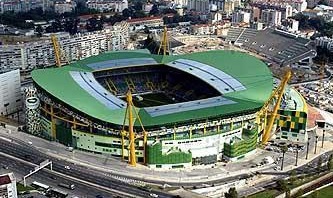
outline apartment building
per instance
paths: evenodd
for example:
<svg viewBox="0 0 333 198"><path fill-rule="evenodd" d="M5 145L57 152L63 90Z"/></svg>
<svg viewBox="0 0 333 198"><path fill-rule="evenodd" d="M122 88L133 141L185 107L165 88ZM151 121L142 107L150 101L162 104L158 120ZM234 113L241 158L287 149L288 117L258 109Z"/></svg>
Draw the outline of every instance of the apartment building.
<svg viewBox="0 0 333 198"><path fill-rule="evenodd" d="M15 178L13 173L10 173L6 174L0 175L0 197L7 198L15 198L19 197L17 195L16 181L16 178Z"/></svg>
<svg viewBox="0 0 333 198"><path fill-rule="evenodd" d="M21 89L20 77L20 73L18 69L6 72L0 73L0 116L9 115L16 112L22 108L22 97L20 87Z"/></svg>
<svg viewBox="0 0 333 198"><path fill-rule="evenodd" d="M126 0L91 0L87 1L87 7L93 9L99 10L101 12L107 11L122 12L123 10L128 8L128 1Z"/></svg>
<svg viewBox="0 0 333 198"><path fill-rule="evenodd" d="M125 21L112 26L108 26L100 31L78 34L72 36L67 33L57 34L58 40L65 58L70 62L74 61L102 53L108 51L126 50L129 37L128 34L128 25ZM50 38L47 40L14 45L4 45L0 46L0 70L11 70L16 69L27 70L31 70L35 68L42 68L47 66L51 66L55 64L53 46Z"/></svg>

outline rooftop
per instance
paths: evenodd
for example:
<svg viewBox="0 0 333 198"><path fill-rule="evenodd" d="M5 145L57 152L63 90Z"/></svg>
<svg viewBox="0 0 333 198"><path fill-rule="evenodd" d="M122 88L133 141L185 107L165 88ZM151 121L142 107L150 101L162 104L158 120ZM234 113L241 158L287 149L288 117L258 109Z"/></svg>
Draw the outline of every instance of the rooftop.
<svg viewBox="0 0 333 198"><path fill-rule="evenodd" d="M269 96L273 87L273 81L272 74L264 63L256 58L245 53L230 51L212 51L173 56L167 56L153 55L146 52L136 51L126 51L122 52L112 52L103 54L85 59L61 68L57 68L36 70L32 71L32 77L35 83L41 88L64 103L94 118L107 122L119 125L122 125L125 113L125 108L108 108L112 93L101 94L100 87L89 85L95 81L89 77L91 82L86 85L95 88L89 91L80 85L72 76L73 72L83 72L90 73L97 69L105 69L109 67L121 67L136 66L137 63L130 60L148 60L148 65L155 61L155 67L164 67L178 61L200 67L209 68L206 72L200 72L202 75L194 71L188 73L202 78L206 75L213 75L212 71L222 74L219 77L222 83L220 89L223 98L218 101L211 100L215 105L208 105L203 102L199 108L189 104L185 105L183 111L174 111L171 106L163 108L158 108L159 112L153 112L148 108L138 108L139 114L144 125L149 127L158 126L164 124L173 124L197 120L204 120L215 117L228 116L244 112L253 111L260 108L264 102ZM223 90L227 86L231 86L230 91ZM188 66L182 65L185 70ZM95 97L96 93L101 96ZM211 85L215 86L212 80ZM204 79L208 81L211 79ZM111 106L115 107L112 103Z"/></svg>
<svg viewBox="0 0 333 198"><path fill-rule="evenodd" d="M0 186L3 185L10 184L11 183L11 179L10 179L9 175L0 175Z"/></svg>

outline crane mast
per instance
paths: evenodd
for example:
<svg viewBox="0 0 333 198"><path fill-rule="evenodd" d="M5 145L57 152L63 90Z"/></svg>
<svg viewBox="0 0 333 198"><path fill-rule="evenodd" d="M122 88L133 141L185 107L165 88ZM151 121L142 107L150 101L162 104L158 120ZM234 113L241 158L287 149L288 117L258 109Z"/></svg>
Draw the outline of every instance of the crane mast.
<svg viewBox="0 0 333 198"><path fill-rule="evenodd" d="M57 67L61 67L61 56L60 47L57 37L55 35L51 35L51 40L53 45L55 58L56 65Z"/></svg>
<svg viewBox="0 0 333 198"><path fill-rule="evenodd" d="M167 51L168 53L170 48L169 45L169 44L167 32L167 28L165 25L164 30L162 36L160 40L160 45L158 51L158 53L159 55L163 47L163 55L167 55Z"/></svg>
<svg viewBox="0 0 333 198"><path fill-rule="evenodd" d="M273 110L270 114L271 115L266 126L266 123L264 126L264 130L263 134L262 143L264 145L268 142L271 136L271 132L277 115L278 115L278 111L281 103L283 94L289 80L290 80L291 76L292 75L290 70L288 71L287 71L285 75L281 81L279 85L273 92L262 108L258 113L257 122L259 123L260 121L260 117L267 114L269 104L270 104L276 100L274 105Z"/></svg>

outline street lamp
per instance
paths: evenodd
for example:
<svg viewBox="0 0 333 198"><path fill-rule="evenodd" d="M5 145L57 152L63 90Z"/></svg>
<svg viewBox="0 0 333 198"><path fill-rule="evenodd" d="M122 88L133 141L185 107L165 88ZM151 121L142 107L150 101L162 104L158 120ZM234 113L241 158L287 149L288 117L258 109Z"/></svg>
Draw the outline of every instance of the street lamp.
<svg viewBox="0 0 333 198"><path fill-rule="evenodd" d="M298 144L294 145L296 146L296 159L295 166L299 165L298 164Z"/></svg>
<svg viewBox="0 0 333 198"><path fill-rule="evenodd" d="M281 171L283 171L284 162L284 158L286 151L287 153L288 148L286 146L282 146L281 149L281 150L283 154L281 164Z"/></svg>
<svg viewBox="0 0 333 198"><path fill-rule="evenodd" d="M309 149L310 138L308 136L307 146L306 157L306 161L308 159L308 155Z"/></svg>
<svg viewBox="0 0 333 198"><path fill-rule="evenodd" d="M325 129L323 129L322 140L322 146L320 147L324 148L324 143L325 133Z"/></svg>
<svg viewBox="0 0 333 198"><path fill-rule="evenodd" d="M315 143L315 147L314 154L316 154L317 149L318 135L316 135Z"/></svg>

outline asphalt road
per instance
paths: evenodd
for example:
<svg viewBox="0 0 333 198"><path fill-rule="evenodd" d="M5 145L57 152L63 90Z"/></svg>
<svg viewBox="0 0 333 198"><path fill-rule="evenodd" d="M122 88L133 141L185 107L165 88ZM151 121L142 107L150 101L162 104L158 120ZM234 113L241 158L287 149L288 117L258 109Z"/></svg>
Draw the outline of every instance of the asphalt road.
<svg viewBox="0 0 333 198"><path fill-rule="evenodd" d="M259 183L251 188L250 188L245 191L243 191L239 194L242 196L253 194L264 190L267 188L271 188L276 186L276 181L286 178L290 176L292 170L284 172L268 170L263 170L265 171L259 171L260 174L272 175L276 175L277 177L268 182L266 181ZM320 173L324 168L320 170L318 170L318 161L319 157L321 157L323 164L327 162L328 162L329 157L333 152L333 151L329 151L313 159L307 163L294 169L295 170L297 175L306 174L311 174Z"/></svg>
<svg viewBox="0 0 333 198"><path fill-rule="evenodd" d="M162 198L168 198L173 196L166 193L161 192L157 191L149 192L139 189L136 187L118 180L109 177L102 173L102 172L91 169L75 164L74 164L48 156L40 152L30 145L24 142L16 140L12 142L0 139L0 151L7 154L24 160L36 164L38 164L47 159L51 160L53 164L53 170L60 173L76 178L96 184L110 189L114 189L120 191L133 195L137 197L150 197L150 193L158 194ZM65 166L69 166L70 170L66 170ZM49 174L48 172L44 174Z"/></svg>
<svg viewBox="0 0 333 198"><path fill-rule="evenodd" d="M30 184L34 181L40 182L44 184L48 185L54 188L59 189L66 192L71 196L88 197L95 197L96 195L100 195L104 197L113 197L118 195L107 192L104 192L99 189L95 188L92 186L86 185L79 182L75 181L54 173L46 172L45 170L41 170L27 179L27 184ZM0 169L1 167L0 173L13 172L17 178L17 182L19 182L23 184L22 177L27 174L34 169L34 166L23 163L17 160L0 155ZM57 186L58 183L75 184L75 190L70 190ZM2 167L8 167L8 170Z"/></svg>

